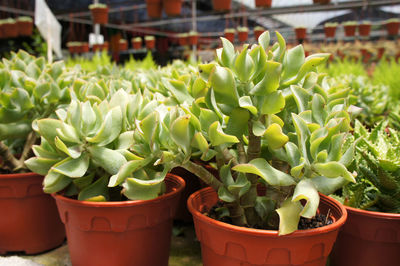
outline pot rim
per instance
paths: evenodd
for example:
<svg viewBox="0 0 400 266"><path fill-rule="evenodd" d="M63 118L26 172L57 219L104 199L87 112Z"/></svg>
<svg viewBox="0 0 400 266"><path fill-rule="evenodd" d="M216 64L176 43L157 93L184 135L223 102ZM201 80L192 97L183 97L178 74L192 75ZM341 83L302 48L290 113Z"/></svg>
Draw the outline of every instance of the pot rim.
<svg viewBox="0 0 400 266"><path fill-rule="evenodd" d="M0 179L12 179L28 177L35 177L35 176L39 177L43 177L43 176L33 172L27 172L25 173L16 173L4 174L0 174Z"/></svg>
<svg viewBox="0 0 400 266"><path fill-rule="evenodd" d="M395 219L399 220L400 218L400 214L393 213L389 213L372 211L364 210L351 207L347 206L343 206L347 209L348 212L352 212L362 215L370 217L389 219Z"/></svg>
<svg viewBox="0 0 400 266"><path fill-rule="evenodd" d="M283 235L278 235L278 230L271 230L259 229L247 228L229 224L211 218L203 214L199 211L194 208L193 203L194 198L203 193L216 193L211 187L207 187L193 193L188 199L187 203L189 211L201 221L207 223L212 226L219 227L223 227L223 230L240 232L240 233L253 236L278 237L283 238L297 238L310 236L314 235L327 233L331 231L337 230L344 224L347 219L347 211L345 207L341 203L334 199L330 197L320 194L320 197L324 197L328 202L332 203L342 211L342 216L337 220L331 224L319 228L303 230L297 230L291 234Z"/></svg>
<svg viewBox="0 0 400 266"><path fill-rule="evenodd" d="M180 193L185 187L185 181L179 176L172 174L168 173L166 177L166 181L168 179L172 181L175 181L176 185L171 191L151 200L129 200L125 201L105 202L99 202L81 201L74 199L69 198L62 195L58 193L52 193L51 196L57 200L60 200L67 203L71 205L82 207L88 207L88 208L92 207L115 208L120 208L133 206L142 205L152 204L160 201L164 201L169 199Z"/></svg>

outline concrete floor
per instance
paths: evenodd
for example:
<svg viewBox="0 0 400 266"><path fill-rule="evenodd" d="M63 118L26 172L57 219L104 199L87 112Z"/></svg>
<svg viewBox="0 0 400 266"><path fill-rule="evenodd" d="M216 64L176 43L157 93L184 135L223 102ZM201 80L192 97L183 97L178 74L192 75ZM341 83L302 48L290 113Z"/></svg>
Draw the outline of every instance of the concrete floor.
<svg viewBox="0 0 400 266"><path fill-rule="evenodd" d="M198 241L196 240L193 225L175 225L173 229L173 234L170 253L169 266L202 266L200 245ZM0 256L0 266L71 266L67 245L66 243L60 247L49 252L33 256L16 255L14 254L7 256Z"/></svg>

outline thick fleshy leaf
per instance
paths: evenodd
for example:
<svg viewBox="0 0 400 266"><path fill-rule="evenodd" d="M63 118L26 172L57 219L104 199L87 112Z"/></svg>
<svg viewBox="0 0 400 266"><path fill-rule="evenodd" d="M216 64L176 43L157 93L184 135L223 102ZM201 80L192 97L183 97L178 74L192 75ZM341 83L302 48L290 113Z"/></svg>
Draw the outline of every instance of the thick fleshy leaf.
<svg viewBox="0 0 400 266"><path fill-rule="evenodd" d="M47 118L45 119L41 119L37 121L37 125L38 133L48 141L49 143L54 144L55 139L58 134L57 132L57 128L61 128L63 123L59 120Z"/></svg>
<svg viewBox="0 0 400 266"><path fill-rule="evenodd" d="M258 196L256 199L254 207L257 213L261 218L264 222L267 221L268 217L275 211L275 207L276 203L271 199L269 197L263 196Z"/></svg>
<svg viewBox="0 0 400 266"><path fill-rule="evenodd" d="M338 162L332 161L331 162L323 163L318 163L314 164L314 166L315 170L323 176L325 176L331 178L335 178L341 176L343 177L347 180L355 183L356 181L353 175L348 171L344 165Z"/></svg>
<svg viewBox="0 0 400 266"><path fill-rule="evenodd" d="M225 202L231 203L235 201L236 199L234 195L225 187L224 186L220 186L220 188L218 190L218 195L219 199Z"/></svg>
<svg viewBox="0 0 400 266"><path fill-rule="evenodd" d="M332 194L336 191L341 188L347 183L349 183L350 182L341 176L334 178L330 178L323 176L318 176L310 179L311 181L317 189L317 190L323 194L328 195Z"/></svg>
<svg viewBox="0 0 400 266"><path fill-rule="evenodd" d="M291 92L292 90L293 96L294 98L298 108L298 112L300 113L305 111L308 110L308 103L310 99L310 94L304 89L298 86L290 86Z"/></svg>
<svg viewBox="0 0 400 266"><path fill-rule="evenodd" d="M289 140L288 136L283 133L281 128L278 124L274 123L273 122L266 130L264 136L267 142L268 147L272 149L279 149L283 147L288 141Z"/></svg>
<svg viewBox="0 0 400 266"><path fill-rule="evenodd" d="M183 149L186 154L189 153L190 149L191 140L190 127L190 115L186 115L178 118L176 120L172 122L170 130L171 137L177 145L178 145Z"/></svg>
<svg viewBox="0 0 400 266"><path fill-rule="evenodd" d="M221 62L224 66L229 67L230 67L233 65L233 61L235 57L235 52L233 44L228 40L225 38L221 37L222 45L223 43L223 48L221 54Z"/></svg>
<svg viewBox="0 0 400 266"><path fill-rule="evenodd" d="M194 136L192 140L191 146L196 148L203 152L203 153L208 151L209 147L208 143L204 136L203 136L201 132L197 132Z"/></svg>
<svg viewBox="0 0 400 266"><path fill-rule="evenodd" d="M30 123L26 123L18 122L19 123L0 124L0 141L7 139L25 138L32 130Z"/></svg>
<svg viewBox="0 0 400 266"><path fill-rule="evenodd" d="M284 201L284 202L280 208L275 211L278 213L280 219L279 226L279 235L284 235L289 234L297 230L298 229L298 225L300 218L300 214L303 208L300 202L296 201L297 202L292 202L290 198L289 198Z"/></svg>
<svg viewBox="0 0 400 266"><path fill-rule="evenodd" d="M282 66L280 63L272 61L266 61L265 64L265 75L261 81L259 82L251 89L250 94L260 96L264 96L270 93L274 92L279 88L279 84L282 70Z"/></svg>
<svg viewBox="0 0 400 266"><path fill-rule="evenodd" d="M72 179L66 176L59 173L53 171L49 171L47 175L45 177L43 183L44 188L43 189L45 193L53 193L61 191L63 189L69 185L72 181Z"/></svg>
<svg viewBox="0 0 400 266"><path fill-rule="evenodd" d="M265 52L266 51L267 51L269 47L270 43L270 36L269 31L265 31L259 36L258 41L259 45L261 45Z"/></svg>
<svg viewBox="0 0 400 266"><path fill-rule="evenodd" d="M119 170L127 161L123 155L117 151L102 147L94 146L90 147L87 148L90 153L94 163L106 170L109 174L113 175L117 174Z"/></svg>
<svg viewBox="0 0 400 266"><path fill-rule="evenodd" d="M213 146L217 146L223 144L227 144L238 143L239 141L237 137L233 135L229 135L224 133L219 122L217 121L210 125L208 133L210 141Z"/></svg>
<svg viewBox="0 0 400 266"><path fill-rule="evenodd" d="M275 114L281 112L285 106L285 98L282 93L281 91L275 91L275 92L268 94L265 98L261 111L262 114Z"/></svg>
<svg viewBox="0 0 400 266"><path fill-rule="evenodd" d="M285 80L294 76L297 74L300 68L303 64L305 60L305 55L304 50L302 45L297 45L297 46L288 50L283 63L284 68L283 79Z"/></svg>
<svg viewBox="0 0 400 266"><path fill-rule="evenodd" d="M100 178L93 183L88 186L86 186L83 190L82 189L78 195L78 200L85 201L105 201L109 199L108 191L107 186L108 179L107 176L103 176L105 177Z"/></svg>
<svg viewBox="0 0 400 266"><path fill-rule="evenodd" d="M238 108L234 108L230 115L228 123L225 131L226 131L227 134L236 136L237 138L241 138L246 132L248 126L248 122L250 118L250 114L248 110L243 108L237 107Z"/></svg>
<svg viewBox="0 0 400 266"><path fill-rule="evenodd" d="M253 115L257 115L258 111L256 107L253 104L251 100L250 96L244 96L239 99L239 106L250 111Z"/></svg>
<svg viewBox="0 0 400 266"><path fill-rule="evenodd" d="M240 164L233 167L232 169L238 172L255 174L259 176L269 184L273 186L287 186L295 184L294 179L289 175L272 167L265 159L261 158L253 159L253 160L246 164Z"/></svg>
<svg viewBox="0 0 400 266"><path fill-rule="evenodd" d="M131 147L133 145L134 141L133 134L135 133L132 131L126 131L128 132L124 132L119 135L116 146L116 149L127 149Z"/></svg>
<svg viewBox="0 0 400 266"><path fill-rule="evenodd" d="M319 204L319 195L317 190L312 181L308 179L302 179L296 186L295 190L293 194L292 199L293 203L295 201L306 200L306 203L301 212L300 215L306 218L310 218L314 217L317 211Z"/></svg>
<svg viewBox="0 0 400 266"><path fill-rule="evenodd" d="M244 194L248 192L251 186L251 184L249 180L247 179L245 174L239 174L237 178L234 183L228 186L228 190L238 198L241 198Z"/></svg>
<svg viewBox="0 0 400 266"><path fill-rule="evenodd" d="M110 143L116 139L119 135L122 129L122 115L121 108L118 106L119 107L115 107L109 111L105 117L103 122L100 128L97 133L94 137L87 137L86 139L88 142L95 143L100 146L104 146Z"/></svg>
<svg viewBox="0 0 400 266"><path fill-rule="evenodd" d="M292 112L292 116L293 124L294 124L298 140L298 146L299 150L306 161L308 161L308 157L306 143L307 138L310 136L310 133L306 123L301 117L293 113Z"/></svg>
<svg viewBox="0 0 400 266"><path fill-rule="evenodd" d="M159 113L155 111L150 114L143 119L140 123L140 128L143 133L143 136L147 143L151 145L154 141L158 133L159 123Z"/></svg>
<svg viewBox="0 0 400 266"><path fill-rule="evenodd" d="M61 141L59 137L56 137L55 140L55 144L57 148L58 149L66 154L70 157L74 159L75 159L81 156L82 150L82 149L80 145L76 145L69 147L65 146L67 145L62 141Z"/></svg>
<svg viewBox="0 0 400 266"><path fill-rule="evenodd" d="M222 103L234 107L238 106L238 93L237 93L235 80L233 74L230 69L224 67L216 66L215 67L210 76L210 83L215 93L215 96L217 103Z"/></svg>
<svg viewBox="0 0 400 266"><path fill-rule="evenodd" d="M248 82L250 78L253 74L255 70L255 66L252 58L248 53L248 45L243 48L241 52L237 57L234 65L236 74L240 81L244 82Z"/></svg>
<svg viewBox="0 0 400 266"><path fill-rule="evenodd" d="M27 167L33 172L37 173L41 175L47 175L48 172L54 164L55 164L60 161L58 160L45 158L33 157L24 162Z"/></svg>
<svg viewBox="0 0 400 266"><path fill-rule="evenodd" d="M60 162L56 164L52 167L52 171L56 172L69 177L74 178L78 178L84 176L89 166L89 158L88 154L83 154L78 158L74 159L70 158L67 158Z"/></svg>
<svg viewBox="0 0 400 266"><path fill-rule="evenodd" d="M114 187L124 182L126 178L130 177L132 173L145 166L154 158L150 156L143 159L130 161L124 164L120 169L117 174L113 175L110 179L108 185L110 187Z"/></svg>
<svg viewBox="0 0 400 266"><path fill-rule="evenodd" d="M143 180L135 178L127 178L123 185L123 194L128 198L132 200L148 200L153 199L159 196L162 191L163 184L165 175L164 177L153 180Z"/></svg>
<svg viewBox="0 0 400 266"><path fill-rule="evenodd" d="M204 97L207 93L207 84L204 80L199 77L194 82L191 89L192 96L197 99L201 97Z"/></svg>

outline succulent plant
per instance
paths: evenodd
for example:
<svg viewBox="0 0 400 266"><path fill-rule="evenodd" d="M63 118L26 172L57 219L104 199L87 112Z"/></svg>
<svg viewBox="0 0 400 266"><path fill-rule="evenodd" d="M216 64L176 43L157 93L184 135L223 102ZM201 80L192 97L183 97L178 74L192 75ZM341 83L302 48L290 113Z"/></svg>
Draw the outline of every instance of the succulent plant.
<svg viewBox="0 0 400 266"><path fill-rule="evenodd" d="M0 77L1 75L0 91L0 155L3 159L2 169L13 172L24 171L26 168L23 162L30 154L32 145L36 143L37 137L33 131L31 125L34 120L42 118L49 117L60 105L69 103L70 99L67 87L72 83L74 76L72 72L64 71L64 66L63 62L56 62L48 65L43 57L36 58L20 50L17 54L13 53L10 60L4 59L0 65ZM13 155L20 154L19 160Z"/></svg>
<svg viewBox="0 0 400 266"><path fill-rule="evenodd" d="M107 8L107 5L106 4L98 3L97 4L93 4L89 5L89 9L101 8L105 9L103 8Z"/></svg>

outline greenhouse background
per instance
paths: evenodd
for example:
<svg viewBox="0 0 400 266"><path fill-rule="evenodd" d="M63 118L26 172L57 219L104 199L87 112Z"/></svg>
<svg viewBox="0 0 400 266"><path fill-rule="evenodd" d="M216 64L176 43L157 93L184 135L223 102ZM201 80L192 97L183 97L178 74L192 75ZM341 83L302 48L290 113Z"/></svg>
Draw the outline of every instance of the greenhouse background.
<svg viewBox="0 0 400 266"><path fill-rule="evenodd" d="M0 0L0 266L214 266L218 265L241 266L399 266L400 256L400 0L41 0Z"/></svg>

